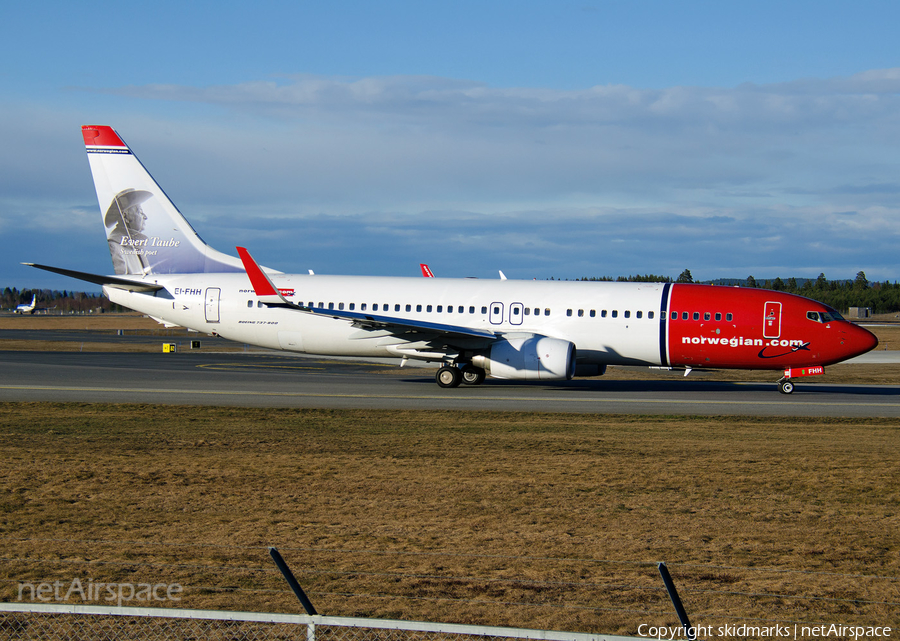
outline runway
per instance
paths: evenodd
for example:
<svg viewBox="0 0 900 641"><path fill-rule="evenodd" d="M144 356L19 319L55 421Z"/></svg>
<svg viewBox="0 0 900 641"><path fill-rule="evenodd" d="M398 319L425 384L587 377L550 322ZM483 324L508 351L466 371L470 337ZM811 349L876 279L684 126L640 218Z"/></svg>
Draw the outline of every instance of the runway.
<svg viewBox="0 0 900 641"><path fill-rule="evenodd" d="M547 383L509 382L489 379L481 386L441 389L433 381L433 370L420 368L398 369L395 365L301 357L274 353L213 353L185 352L173 354L120 353L24 352L0 351L0 401L71 401L298 408L477 410L688 415L738 415L840 417L900 417L900 388L888 386L799 383L793 395L779 395L774 384L694 381L676 375L666 380L626 381L587 379Z"/></svg>

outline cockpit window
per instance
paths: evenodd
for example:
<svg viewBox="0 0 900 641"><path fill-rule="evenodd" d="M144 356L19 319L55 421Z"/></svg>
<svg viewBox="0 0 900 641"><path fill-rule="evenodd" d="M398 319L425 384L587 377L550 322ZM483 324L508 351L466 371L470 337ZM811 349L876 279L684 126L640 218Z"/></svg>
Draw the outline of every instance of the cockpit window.
<svg viewBox="0 0 900 641"><path fill-rule="evenodd" d="M807 318L816 322L825 323L832 321L841 321L845 319L837 312L832 310L831 312L823 312L807 311Z"/></svg>

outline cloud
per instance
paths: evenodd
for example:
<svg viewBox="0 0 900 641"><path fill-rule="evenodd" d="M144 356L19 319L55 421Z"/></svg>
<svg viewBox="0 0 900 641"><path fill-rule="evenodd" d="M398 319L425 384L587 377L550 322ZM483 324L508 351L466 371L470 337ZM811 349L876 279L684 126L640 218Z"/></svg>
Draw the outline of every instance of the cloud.
<svg viewBox="0 0 900 641"><path fill-rule="evenodd" d="M347 78L300 75L242 84L202 87L151 85L87 90L99 100L111 95L118 107L113 124L206 240L227 252L239 240L257 248L260 260L279 269L336 273L416 274L418 262L429 262L440 275L492 277L497 268L511 276L568 278L653 272L675 276L687 267L699 278L725 276L852 276L862 268L872 278L896 278L895 248L900 237L900 182L895 174L900 152L900 70L887 68L843 77L730 87L673 87L653 90L610 84L575 91L491 86L473 81L423 76ZM28 211L60 210L46 236L82 228L79 218L65 215L93 202L77 131L62 137L54 124L53 135L11 131L13 146L29 147L24 161L9 153L2 161L6 193L19 199L33 193L53 202L30 203ZM0 226L16 225L17 206L8 199L0 204ZM54 177L51 181L40 159L51 158Z"/></svg>
<svg viewBox="0 0 900 641"><path fill-rule="evenodd" d="M660 89L640 89L622 85L605 85L574 91L533 88L501 88L470 81L426 76L394 76L353 79L304 75L286 76L276 80L204 87L157 84L104 89L100 91L137 98L212 104L287 119L299 119L308 116L344 118L349 114L369 120L385 118L412 123L427 122L431 125L464 123L489 127L573 127L623 125L725 126L744 129L764 123L777 128L788 124L805 128L842 122L862 113L881 117L895 112L900 85L900 68L870 71L843 78L802 80L766 85L743 84L733 88L676 87Z"/></svg>

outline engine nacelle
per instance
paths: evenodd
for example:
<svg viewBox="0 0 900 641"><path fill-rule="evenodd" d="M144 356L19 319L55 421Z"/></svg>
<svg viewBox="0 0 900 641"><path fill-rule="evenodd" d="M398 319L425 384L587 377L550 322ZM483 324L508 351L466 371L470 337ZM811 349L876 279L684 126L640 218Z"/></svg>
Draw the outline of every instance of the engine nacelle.
<svg viewBox="0 0 900 641"><path fill-rule="evenodd" d="M486 354L479 355L472 358L472 364L485 370L488 375L498 378L517 380L567 380L573 378L575 371L575 345L569 341L537 335L525 336L527 337L505 339L495 342Z"/></svg>

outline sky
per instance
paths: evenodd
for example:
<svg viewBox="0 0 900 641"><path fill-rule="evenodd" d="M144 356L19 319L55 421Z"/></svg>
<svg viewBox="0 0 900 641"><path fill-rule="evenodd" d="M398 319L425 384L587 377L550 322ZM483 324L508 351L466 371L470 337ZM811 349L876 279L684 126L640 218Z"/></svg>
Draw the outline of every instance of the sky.
<svg viewBox="0 0 900 641"><path fill-rule="evenodd" d="M101 274L113 271L80 131L82 124L112 125L208 244L228 253L244 244L262 264L287 272L419 276L419 263L428 263L438 277L578 278L652 273L676 278L686 268L696 278L852 277L863 270L870 281L900 279L900 37L900 2L557 1L399 2L49 2L38 0L0 6L0 115L6 123L0 156L0 286L90 290L90 285L20 265L30 261Z"/></svg>

